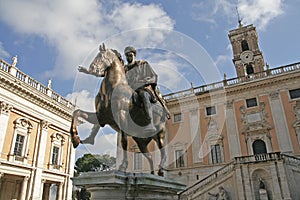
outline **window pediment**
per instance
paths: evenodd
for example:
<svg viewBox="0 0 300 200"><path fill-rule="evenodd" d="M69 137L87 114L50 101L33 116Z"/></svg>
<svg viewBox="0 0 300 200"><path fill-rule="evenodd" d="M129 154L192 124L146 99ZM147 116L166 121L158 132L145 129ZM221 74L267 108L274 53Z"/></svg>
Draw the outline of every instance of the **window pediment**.
<svg viewBox="0 0 300 200"><path fill-rule="evenodd" d="M262 133L267 131L271 129L272 127L268 122L267 120L268 116L266 112L265 111L265 104L264 102L260 102L258 107L253 110L253 109L250 110L245 108L245 106L241 106L240 109L240 111L242 115L242 122L243 126L242 131L243 135L245 133L260 132Z"/></svg>
<svg viewBox="0 0 300 200"><path fill-rule="evenodd" d="M28 133L30 133L33 128L33 125L32 124L28 119L24 118L18 118L18 119L14 121L15 127L16 130L17 128L20 129L28 130Z"/></svg>

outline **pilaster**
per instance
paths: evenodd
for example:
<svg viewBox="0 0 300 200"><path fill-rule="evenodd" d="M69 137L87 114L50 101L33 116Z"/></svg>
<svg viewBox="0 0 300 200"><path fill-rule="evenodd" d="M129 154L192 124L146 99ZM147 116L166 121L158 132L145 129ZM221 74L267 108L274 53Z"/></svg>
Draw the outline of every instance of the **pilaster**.
<svg viewBox="0 0 300 200"><path fill-rule="evenodd" d="M40 124L40 138L38 146L39 146L38 151L36 167L37 166L35 173L33 184L33 191L32 196L33 200L38 200L42 199L43 192L43 188L44 184L40 184L43 182L42 177L43 170L44 166L43 167L45 157L46 145L48 133L48 126L49 126L48 122L44 121L41 121Z"/></svg>
<svg viewBox="0 0 300 200"><path fill-rule="evenodd" d="M236 117L233 104L234 104L233 100L231 101L227 101L226 106L226 118L225 116L226 122L226 129L228 140L228 144L230 155L230 159L233 159L234 157L241 156L241 148L240 143L238 130L237 128Z"/></svg>
<svg viewBox="0 0 300 200"><path fill-rule="evenodd" d="M13 106L9 104L2 101L0 101L0 152L2 152L2 150L6 133L8 124L8 122L11 110L12 110ZM0 156L1 158L1 154Z"/></svg>
<svg viewBox="0 0 300 200"><path fill-rule="evenodd" d="M193 163L203 162L203 154L201 146L202 142L200 135L200 125L199 120L200 122L199 110L200 109L196 108L190 111L190 122L191 138L193 157Z"/></svg>
<svg viewBox="0 0 300 200"><path fill-rule="evenodd" d="M290 135L288 129L284 111L283 108L280 96L280 93L274 91L269 94L271 110L274 121L275 130L277 135L279 147L281 152L293 152Z"/></svg>

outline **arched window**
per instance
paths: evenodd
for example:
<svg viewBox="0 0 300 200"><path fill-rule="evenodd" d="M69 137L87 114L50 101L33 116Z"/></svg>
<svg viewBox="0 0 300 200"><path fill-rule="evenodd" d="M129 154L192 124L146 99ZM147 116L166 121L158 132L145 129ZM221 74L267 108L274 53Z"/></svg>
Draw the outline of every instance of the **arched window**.
<svg viewBox="0 0 300 200"><path fill-rule="evenodd" d="M253 66L250 64L249 63L246 67L246 72L249 76L249 74L253 74L254 72Z"/></svg>
<svg viewBox="0 0 300 200"><path fill-rule="evenodd" d="M252 145L253 147L253 151L254 155L261 154L266 154L267 152L266 145L264 141L262 140L255 140Z"/></svg>
<svg viewBox="0 0 300 200"><path fill-rule="evenodd" d="M246 51L249 50L248 42L246 40L242 40L241 45L242 47L242 51Z"/></svg>

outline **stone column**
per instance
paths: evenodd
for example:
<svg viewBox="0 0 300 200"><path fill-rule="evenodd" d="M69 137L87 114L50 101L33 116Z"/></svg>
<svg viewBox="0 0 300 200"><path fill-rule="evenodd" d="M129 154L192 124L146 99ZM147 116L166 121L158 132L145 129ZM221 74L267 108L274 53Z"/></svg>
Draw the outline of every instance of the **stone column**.
<svg viewBox="0 0 300 200"><path fill-rule="evenodd" d="M33 199L38 199L42 198L42 194L43 188L43 184L41 185L42 180L42 176L43 170L44 160L46 148L45 148L47 140L48 132L48 126L49 126L48 122L44 121L41 121L39 130L40 132L37 148L36 149L37 155L35 156L37 160L36 163L37 168L36 169L34 173L35 173L32 190L33 191L32 193Z"/></svg>
<svg viewBox="0 0 300 200"><path fill-rule="evenodd" d="M64 197L67 199L71 199L72 195L73 183L71 179L71 176L72 178L74 174L75 158L75 150L72 145L71 139L69 136L68 140L69 148L68 158L68 162L67 160L68 168L67 166L69 177L68 175L66 182L65 180L65 184L64 188L65 193Z"/></svg>
<svg viewBox="0 0 300 200"><path fill-rule="evenodd" d="M0 152L2 152L2 150L6 133L8 124L8 120L9 120L10 113L13 107L9 104L6 103L2 101L0 101Z"/></svg>
<svg viewBox="0 0 300 200"><path fill-rule="evenodd" d="M49 183L44 183L43 192L42 199L48 200L49 198L51 184Z"/></svg>
<svg viewBox="0 0 300 200"><path fill-rule="evenodd" d="M244 199L245 197L245 192L243 176L242 170L242 166L238 164L237 163L235 171L236 185L237 196L238 198L236 199Z"/></svg>
<svg viewBox="0 0 300 200"><path fill-rule="evenodd" d="M281 100L279 92L271 92L269 96L270 98L270 102L271 110L274 121L275 130L277 135L279 147L281 152L292 152L293 150L292 148L290 135L288 129L284 111Z"/></svg>
<svg viewBox="0 0 300 200"><path fill-rule="evenodd" d="M274 162L274 168L272 165L271 167L276 169L271 171L273 172L272 176L274 180L273 179L273 184L275 192L275 195L278 196L282 197L282 199L289 200L291 200L290 191L288 185L288 181L285 168L282 160L278 162ZM275 184L279 186L275 187ZM276 192L276 188L278 191ZM275 173L276 171L276 175ZM280 194L281 192L281 196Z"/></svg>
<svg viewBox="0 0 300 200"><path fill-rule="evenodd" d="M63 182L61 182L57 184L57 193L56 200L64 200L62 199L63 189Z"/></svg>
<svg viewBox="0 0 300 200"><path fill-rule="evenodd" d="M22 182L21 190L20 195L20 200L26 200L27 188L29 177L25 176Z"/></svg>
<svg viewBox="0 0 300 200"><path fill-rule="evenodd" d="M249 196L249 199L254 199L252 192L252 186L250 181L251 179L249 171L249 166L247 165L242 165L242 169L243 183L244 185L243 186L245 190L245 195L247 198L247 200Z"/></svg>
<svg viewBox="0 0 300 200"><path fill-rule="evenodd" d="M4 174L5 173L0 173L0 195L2 192L2 185ZM1 194L0 196L1 198Z"/></svg>
<svg viewBox="0 0 300 200"><path fill-rule="evenodd" d="M43 200L44 184L45 186L46 180L44 179L41 180L40 191L40 195L38 199L41 200Z"/></svg>
<svg viewBox="0 0 300 200"><path fill-rule="evenodd" d="M238 130L237 128L236 117L233 104L233 100L231 101L227 101L226 106L226 130L228 139L228 143L230 155L230 159L232 159L235 157L240 156L242 155L241 151L241 147L240 143Z"/></svg>

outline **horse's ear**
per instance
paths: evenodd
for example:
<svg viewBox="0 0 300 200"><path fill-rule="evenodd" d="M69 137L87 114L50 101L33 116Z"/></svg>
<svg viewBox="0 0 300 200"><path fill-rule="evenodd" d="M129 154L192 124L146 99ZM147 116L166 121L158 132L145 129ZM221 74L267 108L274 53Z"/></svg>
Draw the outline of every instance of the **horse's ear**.
<svg viewBox="0 0 300 200"><path fill-rule="evenodd" d="M103 42L101 45L100 43L99 50L100 52L103 51L107 50L105 48L105 44Z"/></svg>

